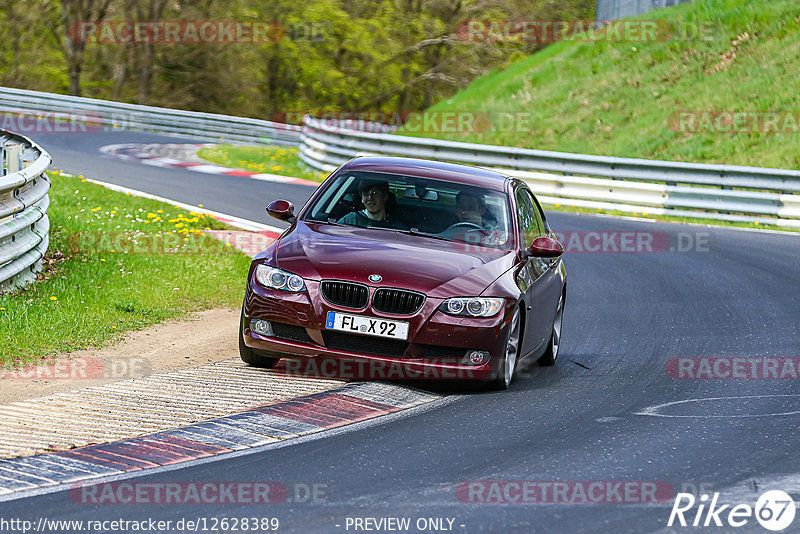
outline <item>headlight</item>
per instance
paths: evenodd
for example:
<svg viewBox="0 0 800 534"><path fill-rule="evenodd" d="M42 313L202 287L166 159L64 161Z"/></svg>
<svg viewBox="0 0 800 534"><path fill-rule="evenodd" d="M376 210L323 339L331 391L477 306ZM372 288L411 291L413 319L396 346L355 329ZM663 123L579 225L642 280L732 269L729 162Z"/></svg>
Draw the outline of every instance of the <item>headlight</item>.
<svg viewBox="0 0 800 534"><path fill-rule="evenodd" d="M439 310L450 315L468 317L490 317L495 315L501 311L503 306L503 299L499 298L473 297L457 297L447 299L439 306Z"/></svg>
<svg viewBox="0 0 800 534"><path fill-rule="evenodd" d="M302 277L292 273L276 268L261 264L259 264L256 269L255 275L258 282L264 286L274 289L292 292L301 292L306 288Z"/></svg>

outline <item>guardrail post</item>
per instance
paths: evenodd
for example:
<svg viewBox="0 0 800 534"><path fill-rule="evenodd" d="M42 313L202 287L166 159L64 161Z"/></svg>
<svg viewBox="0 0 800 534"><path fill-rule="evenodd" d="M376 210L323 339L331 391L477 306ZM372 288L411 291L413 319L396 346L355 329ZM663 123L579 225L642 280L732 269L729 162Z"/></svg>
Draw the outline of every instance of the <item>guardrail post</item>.
<svg viewBox="0 0 800 534"><path fill-rule="evenodd" d="M22 167L21 165L22 145L20 144L13 144L11 145L6 145L5 149L6 157L6 174L11 174L20 171Z"/></svg>

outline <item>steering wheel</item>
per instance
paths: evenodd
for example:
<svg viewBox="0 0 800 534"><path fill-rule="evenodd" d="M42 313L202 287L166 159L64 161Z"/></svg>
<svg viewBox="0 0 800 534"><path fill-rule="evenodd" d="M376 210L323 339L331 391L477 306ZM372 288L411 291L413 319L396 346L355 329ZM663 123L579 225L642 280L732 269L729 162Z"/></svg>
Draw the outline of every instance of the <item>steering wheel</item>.
<svg viewBox="0 0 800 534"><path fill-rule="evenodd" d="M446 229L441 233L447 232L454 229L463 228L467 228L476 229L485 232L487 230L480 225L470 222L459 222L452 225Z"/></svg>

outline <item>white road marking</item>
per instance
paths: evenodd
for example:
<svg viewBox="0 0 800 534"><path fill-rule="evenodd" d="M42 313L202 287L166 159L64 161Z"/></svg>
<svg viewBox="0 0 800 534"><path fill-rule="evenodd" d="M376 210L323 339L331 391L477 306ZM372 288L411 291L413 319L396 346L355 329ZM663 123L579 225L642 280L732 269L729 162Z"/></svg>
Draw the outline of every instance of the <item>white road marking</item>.
<svg viewBox="0 0 800 534"><path fill-rule="evenodd" d="M675 401L665 403L645 408L639 412L635 412L633 415L651 416L669 418L741 418L770 417L792 415L800 414L800 410L774 413L756 414L720 415L709 415L705 414L693 415L677 415L660 413L659 411L664 408L680 404L699 403L708 401L752 399L760 399L788 397L800 398L800 394L788 394L784 395L765 395L743 396L719 397L698 398Z"/></svg>

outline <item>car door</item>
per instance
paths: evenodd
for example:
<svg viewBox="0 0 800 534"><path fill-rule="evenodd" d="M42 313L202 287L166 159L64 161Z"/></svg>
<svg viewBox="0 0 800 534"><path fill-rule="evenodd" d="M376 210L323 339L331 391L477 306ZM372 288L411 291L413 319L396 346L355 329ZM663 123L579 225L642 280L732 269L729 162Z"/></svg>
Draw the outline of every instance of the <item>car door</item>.
<svg viewBox="0 0 800 534"><path fill-rule="evenodd" d="M517 285L525 294L525 333L520 354L525 355L538 347L549 333L552 317L548 320L542 316L542 311L537 296L542 277L548 271L549 263L543 258L523 256L522 265L517 274ZM536 238L544 235L545 231L540 213L531 193L524 187L520 185L515 192L517 208L518 227L520 234L519 241L523 254L531 245Z"/></svg>

